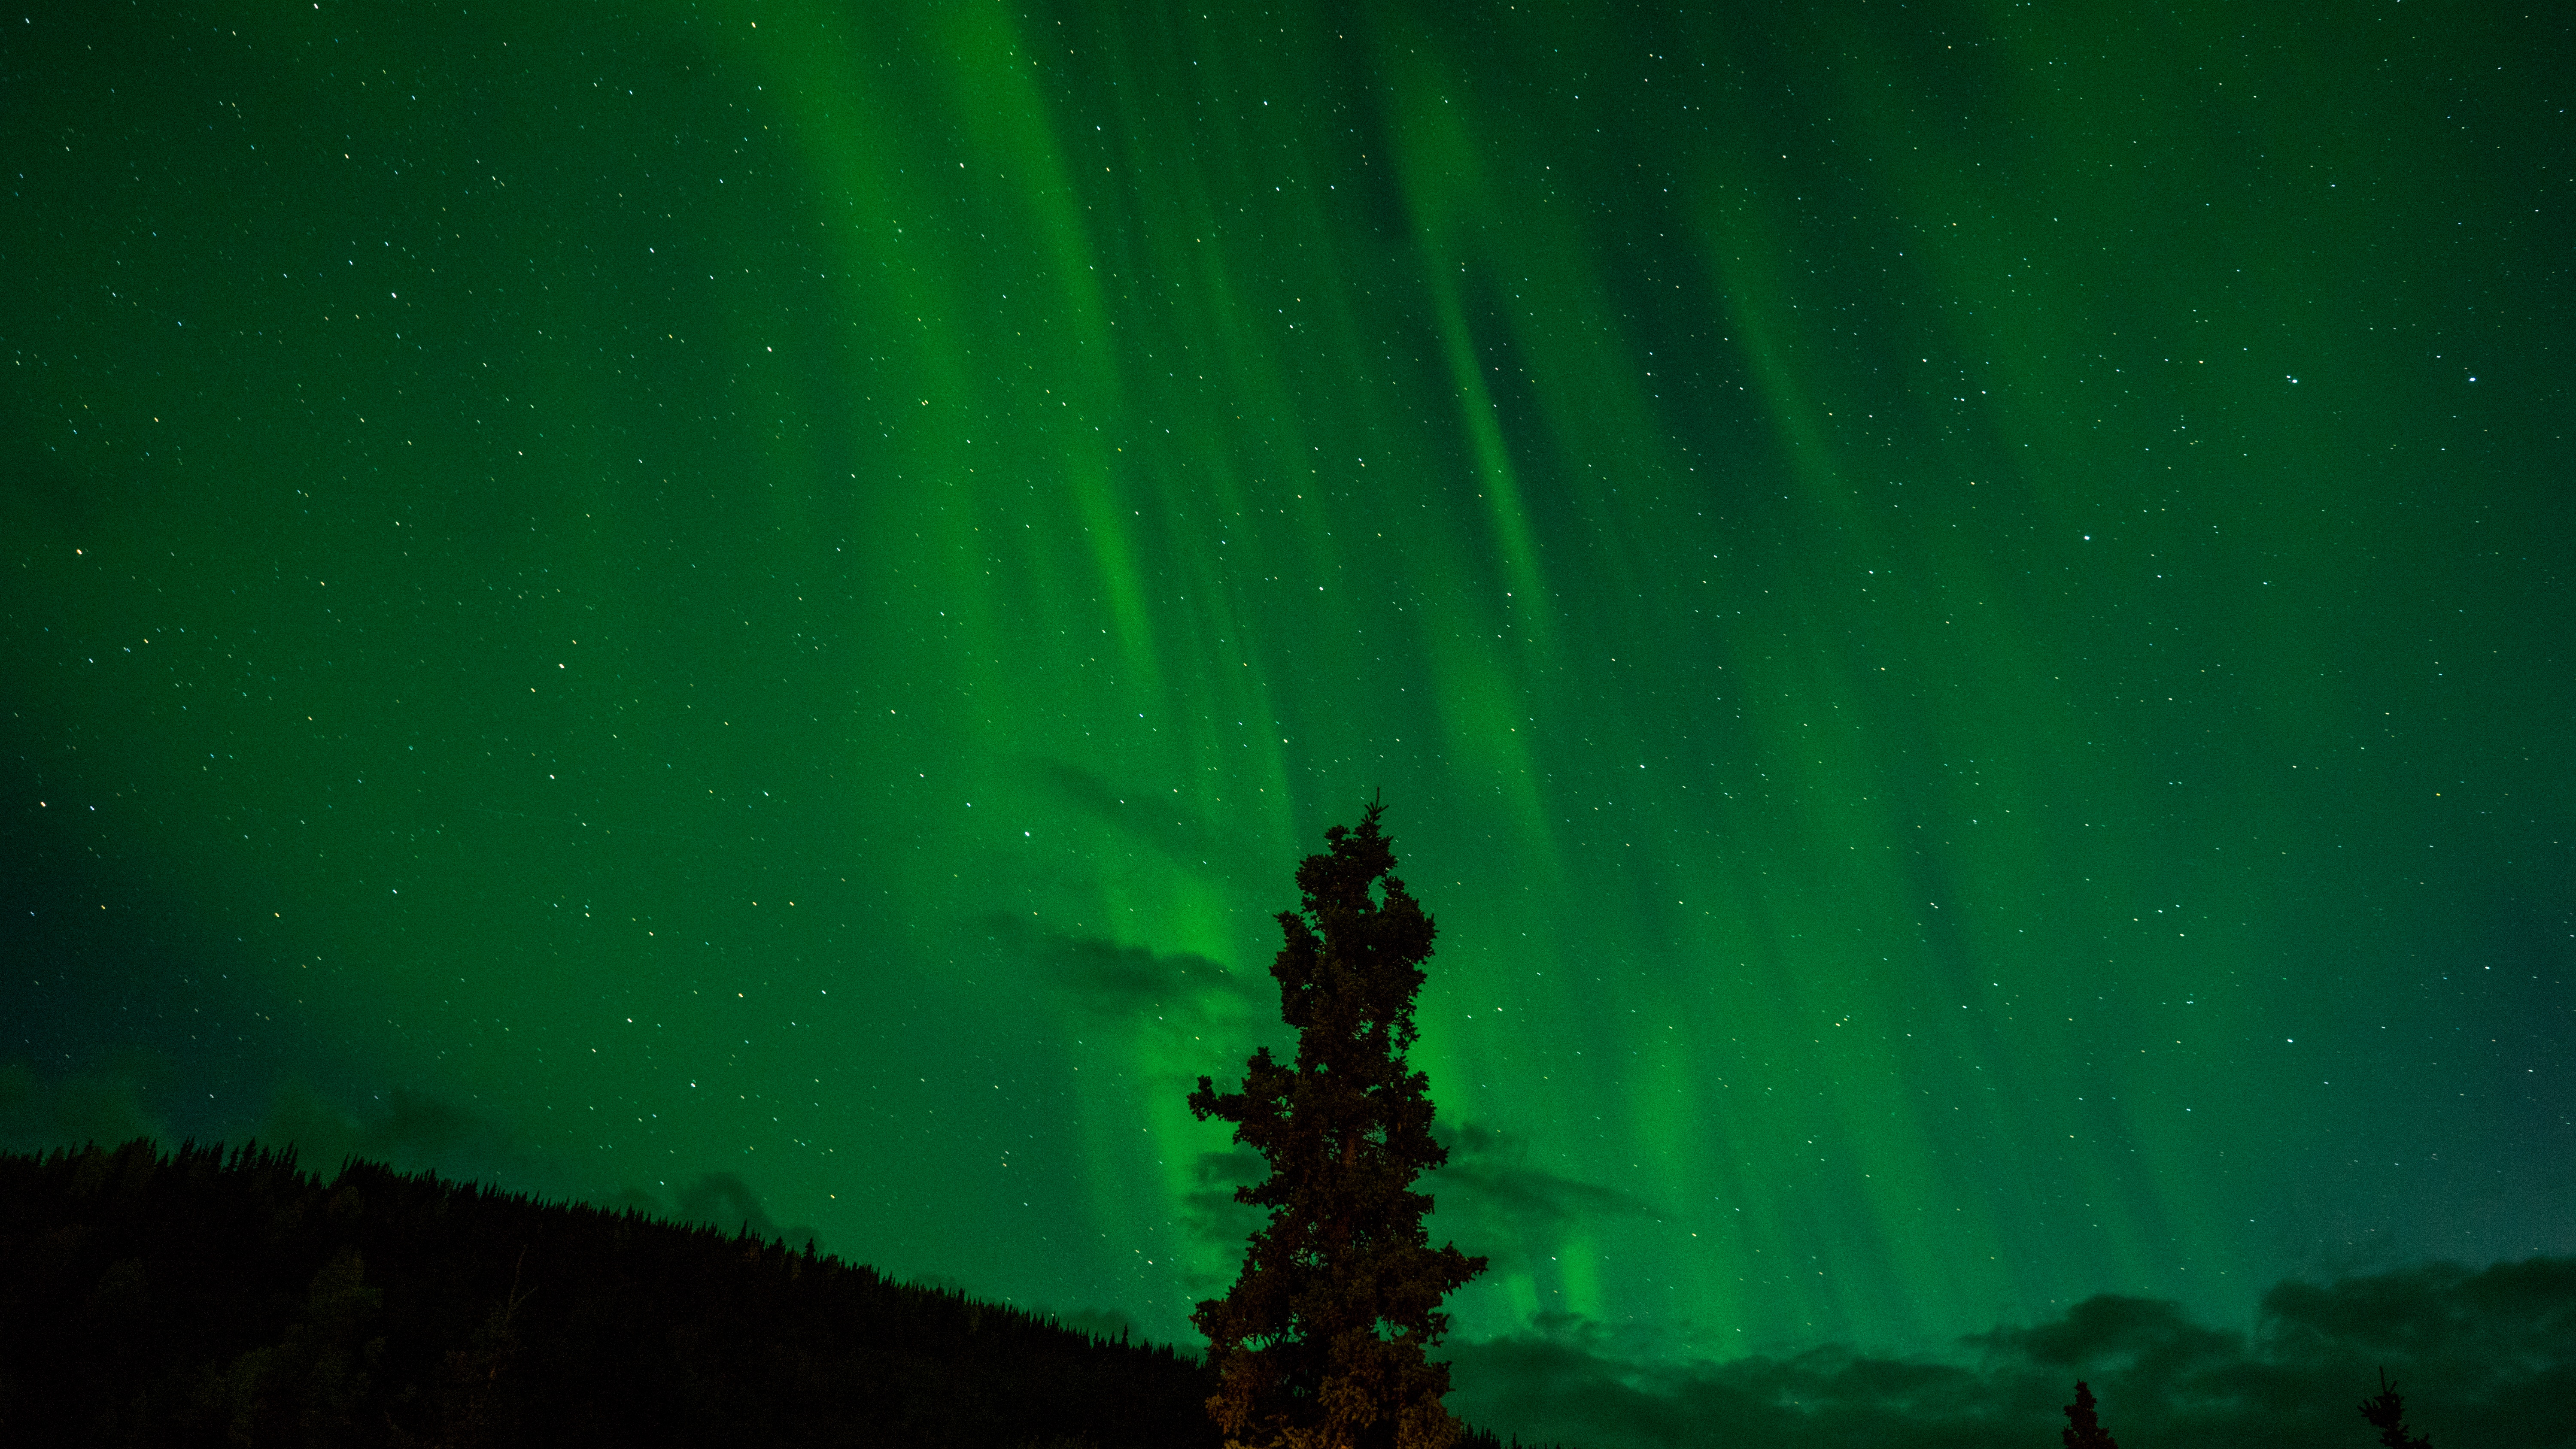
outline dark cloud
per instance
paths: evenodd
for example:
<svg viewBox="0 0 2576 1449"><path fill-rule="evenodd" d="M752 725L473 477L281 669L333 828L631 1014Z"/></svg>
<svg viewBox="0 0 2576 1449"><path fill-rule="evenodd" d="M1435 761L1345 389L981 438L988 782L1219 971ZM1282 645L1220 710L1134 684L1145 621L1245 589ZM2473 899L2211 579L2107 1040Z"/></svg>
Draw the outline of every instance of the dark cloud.
<svg viewBox="0 0 2576 1449"><path fill-rule="evenodd" d="M293 1149L306 1170L328 1177L353 1155L407 1171L433 1171L456 1178L560 1188L537 1149L504 1121L439 1096L398 1086L360 1099L338 1099L300 1076L287 1076L237 1097L265 1104L265 1111L214 1122L179 1120L166 1112L180 1068L150 1048L115 1048L99 1053L96 1067L51 1077L12 1062L0 1067L0 1144L11 1150L48 1150L148 1138L173 1146L186 1134Z"/></svg>
<svg viewBox="0 0 2576 1449"><path fill-rule="evenodd" d="M2322 1284L2282 1283L2265 1298L2257 1330L2249 1336L2192 1323L2171 1303L2107 1295L2081 1303L2053 1323L2001 1329L1963 1341L1963 1362L1875 1357L1834 1348L1721 1362L1652 1361L1621 1354L1601 1329L1561 1319L1547 1333L1452 1347L1457 1387L1450 1406L1475 1423L1523 1439L1613 1449L1760 1444L1769 1449L1836 1449L1899 1445L2026 1449L2055 1442L2076 1378L2093 1385L2104 1424L2126 1449L2361 1449L2372 1436L2356 1409L2385 1368L2406 1394L2409 1426L2441 1447L2511 1445L2526 1449L2576 1445L2576 1260L2536 1258L2475 1271L2439 1264Z"/></svg>
<svg viewBox="0 0 2576 1449"><path fill-rule="evenodd" d="M258 1138L273 1145L293 1145L306 1168L327 1174L351 1156L381 1162L403 1171L434 1171L452 1180L480 1180L539 1195L567 1197L612 1210L630 1210L675 1222L706 1225L727 1233L746 1231L764 1240L783 1239L798 1249L818 1242L814 1228L806 1224L780 1225L767 1213L757 1192L742 1178L730 1172L707 1172L679 1187L669 1202L640 1186L607 1187L584 1183L500 1118L428 1093L398 1087L358 1105L339 1104L304 1083L290 1081L278 1087Z"/></svg>
<svg viewBox="0 0 2576 1449"><path fill-rule="evenodd" d="M1050 929L1028 921L995 914L986 920L996 939L1035 973L1041 984L1102 1015L1126 1017L1158 1010L1199 1013L1210 998L1229 999L1246 1011L1266 1005L1266 981L1256 982L1238 975L1211 958L1188 952L1162 953Z"/></svg>
<svg viewBox="0 0 2576 1449"><path fill-rule="evenodd" d="M172 1147L183 1137L293 1149L305 1170L328 1176L355 1155L405 1171L434 1170L450 1178L501 1182L518 1189L563 1194L569 1187L565 1174L527 1138L496 1116L428 1093L399 1087L363 1097L337 1097L294 1074L232 1095L245 1104L266 1103L235 1115L190 1114L175 1087L182 1068L148 1047L122 1047L101 1051L92 1067L50 1076L23 1064L0 1064L0 1149L28 1152L148 1138Z"/></svg>
<svg viewBox="0 0 2576 1449"><path fill-rule="evenodd" d="M147 1052L130 1050L114 1054L101 1068L47 1079L23 1063L0 1063L0 1149L29 1152L96 1143L112 1145L138 1137L169 1138L166 1121L147 1103L155 1088L168 1074L167 1064Z"/></svg>
<svg viewBox="0 0 2576 1449"><path fill-rule="evenodd" d="M354 1101L337 1098L300 1079L288 1078L271 1089L267 1114L254 1131L258 1140L272 1146L293 1146L305 1168L328 1176L352 1156L383 1163L403 1172L435 1171L448 1178L489 1181L532 1190L560 1189L559 1175L535 1146L501 1119L430 1093L398 1087Z"/></svg>
<svg viewBox="0 0 2576 1449"><path fill-rule="evenodd" d="M1257 1152L1238 1146L1227 1150L1203 1153L1193 1162L1193 1183L1181 1198L1182 1227L1193 1239L1216 1250L1213 1258L1224 1265L1221 1272L1184 1270L1184 1287L1196 1297L1220 1297L1237 1277L1246 1241L1267 1221L1264 1210L1235 1201L1236 1188L1265 1180L1268 1166Z"/></svg>
<svg viewBox="0 0 2576 1449"><path fill-rule="evenodd" d="M2352 1345L2418 1357L2440 1346L2493 1362L2524 1340L2538 1339L2576 1345L2576 1259L2534 1258L2473 1273L2453 1265L2429 1265L2411 1270L2345 1279L2324 1287L2295 1282L2279 1284L2265 1297L2264 1314L2273 1327L2277 1353L2290 1357L2315 1357L2332 1345Z"/></svg>
<svg viewBox="0 0 2576 1449"><path fill-rule="evenodd" d="M679 1191L675 1221L702 1224L730 1233L744 1232L763 1240L783 1240L792 1248L816 1247L820 1252L817 1236L811 1225L778 1226L764 1210L759 1196L742 1179L730 1172L706 1173Z"/></svg>
<svg viewBox="0 0 2576 1449"><path fill-rule="evenodd" d="M1529 1166L1527 1142L1511 1134L1470 1122L1456 1127L1435 1126L1435 1135L1450 1151L1449 1164L1425 1176L1421 1187L1435 1198L1434 1238L1452 1238L1486 1256L1498 1267L1548 1256L1586 1221L1618 1217L1659 1218L1655 1206L1633 1194Z"/></svg>
<svg viewBox="0 0 2576 1449"><path fill-rule="evenodd" d="M289 1077L267 1090L267 1110L254 1122L238 1122L221 1137L292 1150L302 1169L328 1178L352 1157L381 1163L403 1172L434 1172L449 1180L483 1182L510 1190L739 1232L822 1248L812 1226L779 1225L766 1213L756 1192L734 1173L713 1172L701 1175L668 1200L641 1186L604 1186L553 1156L497 1115L430 1093L398 1087L360 1099L338 1098L302 1078ZM107 1053L98 1068L49 1078L20 1063L0 1063L0 1150L30 1153L148 1138L170 1148L180 1139L150 1103L165 1093L175 1068L150 1050L128 1049Z"/></svg>
<svg viewBox="0 0 2576 1449"><path fill-rule="evenodd" d="M2233 1360L2245 1351L2240 1335L2202 1328L2187 1321L2173 1302L2103 1294L2077 1305L2057 1322L2028 1329L2003 1329L1968 1341L2039 1365L2098 1373L2110 1365L2142 1370L2164 1380L2200 1364Z"/></svg>

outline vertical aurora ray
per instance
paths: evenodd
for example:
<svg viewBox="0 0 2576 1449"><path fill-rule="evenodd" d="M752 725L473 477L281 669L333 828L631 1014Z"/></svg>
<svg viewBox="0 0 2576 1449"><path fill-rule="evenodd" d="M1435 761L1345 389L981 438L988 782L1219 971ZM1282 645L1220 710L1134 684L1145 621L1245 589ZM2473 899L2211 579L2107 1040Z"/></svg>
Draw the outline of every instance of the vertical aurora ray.
<svg viewBox="0 0 2576 1449"><path fill-rule="evenodd" d="M1915 1348L2117 1290L2236 1318L2277 1277L2372 1262L2565 1251L2569 1079L2565 600L2565 285L2546 263L2566 202L2532 178L2566 138L2512 29L2179 18L1483 12L800 4L641 8L619 20L274 12L223 36L134 30L96 53L48 11L6 123L20 155L7 477L0 496L22 893L19 1119L138 1048L221 1090L145 1098L161 1131L352 1133L395 1087L454 1103L480 1134L397 1140L420 1161L598 1195L733 1172L844 1254L1056 1307L1112 1304L1161 1336L1233 1269L1230 1159L1181 1094L1276 1034L1266 968L1294 861L1382 786L1407 880L1442 924L1418 1057L1463 1145L1441 1220L1498 1267L1458 1305L1468 1337L1604 1324L1678 1354L1840 1342ZM49 915L76 885L108 924Z"/></svg>

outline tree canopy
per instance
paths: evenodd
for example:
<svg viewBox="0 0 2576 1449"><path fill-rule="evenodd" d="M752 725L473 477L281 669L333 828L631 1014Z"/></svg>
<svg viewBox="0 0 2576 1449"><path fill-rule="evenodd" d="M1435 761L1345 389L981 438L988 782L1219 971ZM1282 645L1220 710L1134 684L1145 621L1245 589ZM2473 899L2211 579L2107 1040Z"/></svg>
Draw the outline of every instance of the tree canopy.
<svg viewBox="0 0 2576 1449"><path fill-rule="evenodd" d="M2371 1425L2380 1431L2380 1442L2384 1449L2430 1449L2429 1436L2414 1434L2405 1422L2403 1398L2381 1370L2381 1394L2360 1404L2360 1411Z"/></svg>
<svg viewBox="0 0 2576 1449"><path fill-rule="evenodd" d="M1427 1077L1408 1067L1406 1052L1419 1035L1412 1015L1436 925L1393 872L1395 858L1373 801L1356 829L1327 829L1328 852L1307 857L1296 870L1300 909L1279 913L1285 941L1273 964L1284 1021L1299 1032L1295 1061L1283 1064L1264 1047L1249 1060L1241 1091L1220 1094L1205 1076L1188 1100L1194 1114L1235 1123L1235 1140L1261 1153L1271 1169L1265 1182L1238 1189L1237 1200L1269 1210L1269 1222L1251 1237L1240 1276L1225 1298L1201 1302L1192 1320L1209 1339L1221 1386L1208 1407L1230 1444L1250 1449L1449 1449L1462 1429L1440 1402L1450 1386L1448 1365L1426 1359L1450 1323L1438 1305L1487 1265L1450 1245L1431 1249L1423 1223L1433 1199L1412 1187L1419 1174L1445 1164L1448 1152L1434 1139Z"/></svg>
<svg viewBox="0 0 2576 1449"><path fill-rule="evenodd" d="M2075 1403L2064 1407L2064 1412L2071 1423L2060 1433L2066 1449L2118 1449L2117 1443L2099 1423L2095 1398L2086 1382L2079 1380L2075 1386Z"/></svg>

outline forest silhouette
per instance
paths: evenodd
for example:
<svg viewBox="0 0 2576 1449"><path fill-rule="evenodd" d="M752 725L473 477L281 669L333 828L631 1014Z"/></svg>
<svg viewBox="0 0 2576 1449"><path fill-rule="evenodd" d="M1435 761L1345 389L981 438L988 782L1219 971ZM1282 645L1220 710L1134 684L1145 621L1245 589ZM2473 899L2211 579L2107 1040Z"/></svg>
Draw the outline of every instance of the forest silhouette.
<svg viewBox="0 0 2576 1449"><path fill-rule="evenodd" d="M1203 1406L1216 1382L1194 1352L1071 1330L1028 1312L908 1283L781 1241L455 1183L354 1160L328 1181L300 1169L291 1151L185 1145L170 1153L142 1141L0 1159L0 1443L39 1444L480 1446L706 1444L1215 1448L1220 1439Z"/></svg>
<svg viewBox="0 0 2576 1449"><path fill-rule="evenodd" d="M909 1445L986 1449L1217 1449L1223 1439L1205 1408L1219 1377L1195 1352L1069 1329L1044 1316L886 1277L782 1240L489 1189L353 1160L328 1181L300 1169L291 1151L185 1145L168 1153L141 1138L118 1147L0 1155L0 1445L276 1446ZM2319 1442L2425 1445L2385 1380L2351 1427ZM2018 1442L1997 1428L1926 1422L1929 1437L1850 1438L1858 1423L1778 1437L1799 1442ZM2067 1442L2111 1444L2080 1384ZM1458 1449L1503 1449L1496 1435L1469 1428ZM2560 1423L2509 1442L2564 1443Z"/></svg>

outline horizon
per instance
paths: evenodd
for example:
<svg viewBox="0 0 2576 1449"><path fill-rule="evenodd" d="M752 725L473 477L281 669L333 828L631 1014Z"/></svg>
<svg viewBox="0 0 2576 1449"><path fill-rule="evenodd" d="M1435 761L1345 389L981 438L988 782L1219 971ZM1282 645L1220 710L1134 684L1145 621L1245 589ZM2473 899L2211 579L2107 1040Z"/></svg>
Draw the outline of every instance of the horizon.
<svg viewBox="0 0 2576 1449"><path fill-rule="evenodd" d="M1976 1354L1874 1356L1831 1345L1783 1358L1755 1353L1726 1362L1638 1360L1596 1337L1537 1334L1453 1346L1474 1387L1451 1400L1490 1441L1608 1447L1725 1441L1751 1433L1777 1445L1924 1443L1993 1446L2045 1441L2066 1406L2068 1376L2101 1384L2118 1427L2135 1444L2265 1445L2351 1441L2342 1398L2352 1384L2374 1376L2382 1406L2412 1381L2411 1428L2434 1428L2447 1442L2557 1444L2574 1437L2553 1394L2576 1324L2576 1259L2533 1259L2473 1273L2444 1264L2313 1285L2284 1282L2263 1297L2261 1331L2243 1335L2192 1323L2173 1304L2101 1294L2048 1324L2009 1325L1960 1341ZM124 1145L50 1149L45 1163L146 1147L165 1164L193 1150L229 1171L284 1165L317 1193L374 1173L559 1210L578 1209L798 1253L797 1242L742 1221L661 1216L650 1203L552 1199L348 1157L333 1176L302 1169L293 1147L188 1143L175 1150L140 1138ZM1128 1347L1204 1364L1205 1351L1139 1334L1125 1314L1070 1312L977 1297L955 1280L887 1278L868 1265L821 1253L821 1262L978 1309L997 1309L1104 1346ZM359 1226L364 1213L332 1218L324 1238ZM1695 1413L1710 1427L1677 1434L1675 1421ZM125 1188L94 1202L131 1201ZM2403 1367L2394 1381L2387 1367L2392 1351Z"/></svg>

